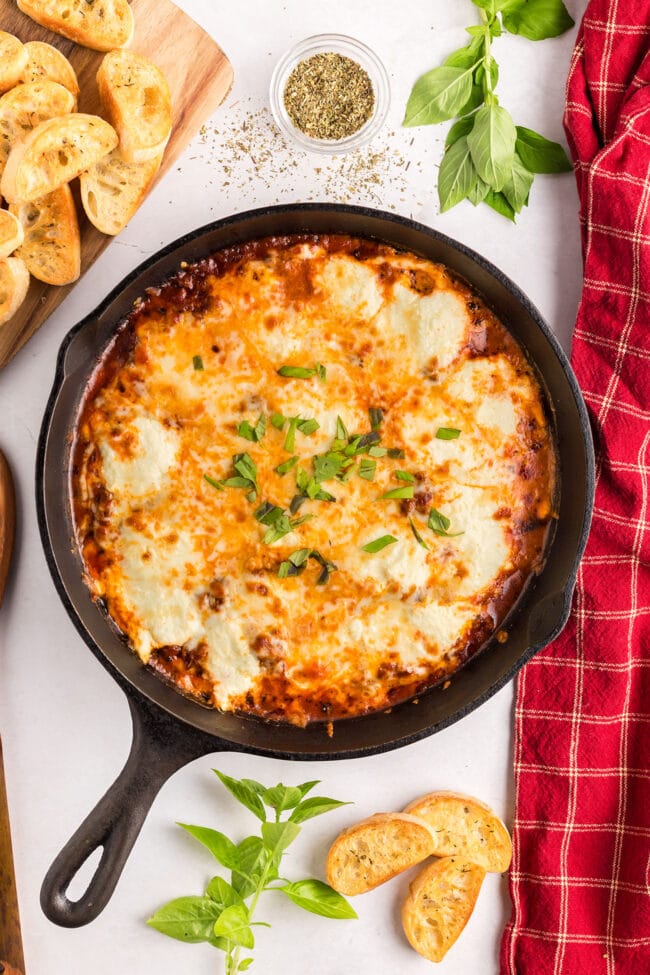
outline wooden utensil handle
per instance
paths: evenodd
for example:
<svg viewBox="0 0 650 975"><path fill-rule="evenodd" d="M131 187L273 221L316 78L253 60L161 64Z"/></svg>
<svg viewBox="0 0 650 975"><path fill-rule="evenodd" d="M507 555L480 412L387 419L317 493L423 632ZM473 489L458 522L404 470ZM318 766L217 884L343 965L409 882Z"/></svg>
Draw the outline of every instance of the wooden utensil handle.
<svg viewBox="0 0 650 975"><path fill-rule="evenodd" d="M0 450L0 605L1 607L8 576L14 542L15 526L15 495L13 481L10 469L4 456Z"/></svg>
<svg viewBox="0 0 650 975"><path fill-rule="evenodd" d="M0 975L24 975L19 970L13 967L6 962L0 960Z"/></svg>

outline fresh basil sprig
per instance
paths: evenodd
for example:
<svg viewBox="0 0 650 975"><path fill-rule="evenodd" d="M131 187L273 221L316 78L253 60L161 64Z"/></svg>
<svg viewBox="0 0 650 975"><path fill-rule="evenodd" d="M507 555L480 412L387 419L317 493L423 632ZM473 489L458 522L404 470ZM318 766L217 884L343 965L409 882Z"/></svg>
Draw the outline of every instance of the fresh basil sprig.
<svg viewBox="0 0 650 975"><path fill-rule="evenodd" d="M415 83L408 101L403 124L409 126L434 124L458 117L448 134L438 177L438 188L441 213L467 198L474 206L483 202L511 220L527 205L534 174L569 172L572 167L563 147L528 128L516 126L508 111L500 105L495 90L498 80L498 66L492 54L492 41L504 31L537 40L560 35L574 24L562 0L471 0L480 10L481 24L466 28L471 38L467 45L453 52L442 65L426 73Z"/></svg>
<svg viewBox="0 0 650 975"><path fill-rule="evenodd" d="M261 822L260 835L252 835L236 843L217 830L182 823L178 824L206 848L220 865L230 872L230 881L218 875L210 880L203 895L176 898L160 908L146 923L167 936L189 943L206 942L225 953L225 975L239 975L253 965L253 957L241 958L242 949L251 950L255 947L253 927L264 924L252 920L259 898L264 891L278 891L303 910L329 918L340 919L356 918L357 914L347 901L327 884L316 879L289 881L280 877L279 869L284 852L300 833L303 822L347 804L340 801L324 797L304 798L319 782L312 781L296 786L277 785L269 788L252 779L234 779L214 769L218 777L234 798L252 812ZM272 811L272 818L267 820L267 809Z"/></svg>

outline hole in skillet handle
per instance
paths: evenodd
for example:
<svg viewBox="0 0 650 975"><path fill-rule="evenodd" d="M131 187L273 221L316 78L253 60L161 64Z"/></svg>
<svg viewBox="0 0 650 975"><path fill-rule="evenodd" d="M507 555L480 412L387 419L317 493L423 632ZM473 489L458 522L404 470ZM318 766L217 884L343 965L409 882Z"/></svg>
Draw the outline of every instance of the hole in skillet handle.
<svg viewBox="0 0 650 975"><path fill-rule="evenodd" d="M132 848L158 791L173 773L195 758L217 751L238 750L229 743L186 727L180 736L174 722L163 712L156 711L146 699L128 695L133 724L133 741L127 761L117 778L54 860L43 882L40 899L42 911L52 922L64 927L79 927L96 919L111 898ZM99 863L85 891L74 901L68 897L68 891L78 873L98 849L102 850Z"/></svg>

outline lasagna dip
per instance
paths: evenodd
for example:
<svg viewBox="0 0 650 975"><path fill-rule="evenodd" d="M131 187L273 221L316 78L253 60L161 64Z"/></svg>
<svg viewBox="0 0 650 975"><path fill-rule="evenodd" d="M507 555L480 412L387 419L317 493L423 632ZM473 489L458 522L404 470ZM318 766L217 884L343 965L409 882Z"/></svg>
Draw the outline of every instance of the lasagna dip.
<svg viewBox="0 0 650 975"><path fill-rule="evenodd" d="M91 592L145 664L183 692L210 706L298 724L353 716L392 706L447 678L495 632L532 575L541 569L548 528L554 518L555 454L540 387L521 349L476 293L444 267L375 242L336 236L296 236L255 241L218 252L150 291L119 329L86 391L76 430L72 486L77 535Z"/></svg>

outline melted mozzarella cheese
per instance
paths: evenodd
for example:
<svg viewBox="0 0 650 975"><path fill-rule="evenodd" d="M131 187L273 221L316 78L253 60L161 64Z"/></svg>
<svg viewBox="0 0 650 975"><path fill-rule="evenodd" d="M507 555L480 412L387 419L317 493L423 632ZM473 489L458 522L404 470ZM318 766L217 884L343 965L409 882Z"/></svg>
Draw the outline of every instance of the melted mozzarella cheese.
<svg viewBox="0 0 650 975"><path fill-rule="evenodd" d="M167 429L155 419L145 414L134 417L128 428L131 435L127 456L118 452L110 441L102 440L100 445L105 483L108 490L117 495L138 497L159 490L166 474L175 462L179 447L178 436L174 431Z"/></svg>
<svg viewBox="0 0 650 975"><path fill-rule="evenodd" d="M83 413L80 473L75 493L82 545L88 540L87 578L142 660L163 665L158 649L179 660L167 675L186 691L200 675L200 694L224 710L241 709L303 723L315 717L345 716L387 706L449 673L475 648L472 634L483 626L505 579L517 574L523 580L541 558L543 537L520 529L532 509L551 512L553 488L552 446L543 416L541 392L523 356L480 300L442 267L380 247L364 259L309 241L244 258L205 278L206 295L196 310L171 306L163 291L135 323L136 351L92 396ZM370 411L381 411L382 422L361 452L347 455L353 466L326 474L316 486L332 499L302 498L299 479L312 479L335 442L339 417L351 438L370 433ZM279 507L293 522L290 532L265 543L264 505ZM477 355L472 349L470 305L490 330L492 354ZM283 364L312 368L322 362L327 376L281 377ZM290 418L315 419L320 427L309 436L297 429L287 441ZM363 546L388 533L397 540L377 553L366 553ZM254 472L255 484L239 481L241 456ZM245 421L253 428L263 416L264 436L244 437ZM438 437L441 427L461 431L454 440ZM288 559L300 550L311 554L296 567ZM448 531L436 534L437 517L449 520ZM381 497L397 488L407 488L400 498Z"/></svg>

